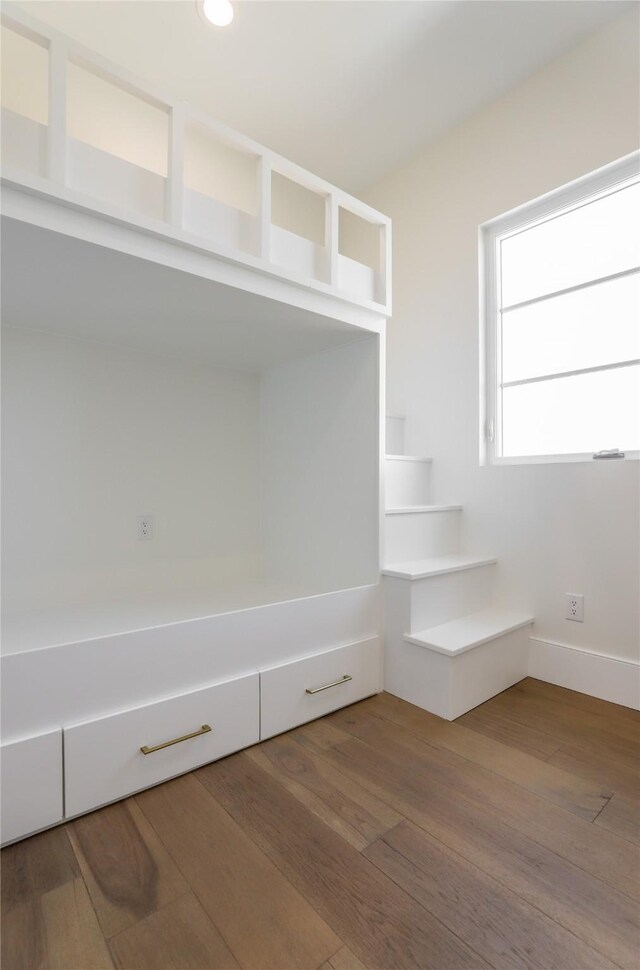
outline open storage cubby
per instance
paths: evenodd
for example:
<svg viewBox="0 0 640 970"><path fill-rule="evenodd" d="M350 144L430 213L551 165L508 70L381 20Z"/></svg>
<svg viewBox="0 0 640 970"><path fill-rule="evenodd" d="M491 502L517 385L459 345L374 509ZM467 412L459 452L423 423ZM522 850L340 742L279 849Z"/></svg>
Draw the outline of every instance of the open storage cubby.
<svg viewBox="0 0 640 970"><path fill-rule="evenodd" d="M193 124L185 125L184 154L184 229L217 241L226 246L257 255L259 248L259 231L260 201L258 195L259 157L254 154L224 143L203 125Z"/></svg>
<svg viewBox="0 0 640 970"><path fill-rule="evenodd" d="M330 282L330 263L327 233L327 207L328 197L276 171L271 172L271 213L270 248L272 262L302 276Z"/></svg>
<svg viewBox="0 0 640 970"><path fill-rule="evenodd" d="M388 227L364 218L353 211L340 205L338 211L338 258L337 285L342 291L356 292L366 299L377 302L385 299L385 289Z"/></svg>
<svg viewBox="0 0 640 970"><path fill-rule="evenodd" d="M47 169L47 129L49 121L49 53L45 44L27 30L18 31L2 25L0 29L1 77L2 133L1 148L3 165L8 165L37 176L45 176Z"/></svg>
<svg viewBox="0 0 640 970"><path fill-rule="evenodd" d="M24 223L4 219L3 300L4 575L5 651L12 652L102 636L376 582L378 566L379 335L317 314ZM153 516L153 538L139 538L140 517ZM32 287L31 266L40 266L38 287Z"/></svg>
<svg viewBox="0 0 640 970"><path fill-rule="evenodd" d="M164 219L168 156L167 149L169 125L167 109L151 97L145 98L125 84L118 84L114 77L101 74L86 61L69 59L66 67L67 179L69 186L87 195L155 220Z"/></svg>

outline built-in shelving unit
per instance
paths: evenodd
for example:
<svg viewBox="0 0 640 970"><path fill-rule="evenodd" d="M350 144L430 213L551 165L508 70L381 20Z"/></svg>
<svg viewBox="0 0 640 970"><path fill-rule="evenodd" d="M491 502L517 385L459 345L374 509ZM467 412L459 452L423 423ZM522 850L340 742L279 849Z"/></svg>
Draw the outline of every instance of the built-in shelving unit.
<svg viewBox="0 0 640 970"><path fill-rule="evenodd" d="M383 453L381 422L385 327L390 308L390 222L386 217L289 161L140 81L6 3L2 12L3 79L2 94L4 638L2 658L2 841L12 841L185 771L378 691L382 684L379 576ZM140 533L140 521L152 522L152 537Z"/></svg>
<svg viewBox="0 0 640 970"><path fill-rule="evenodd" d="M4 54L2 117L2 173L4 182L31 193L47 195L68 206L85 209L154 234L357 305L389 316L391 303L391 220L329 183L195 109L146 84L97 55L6 3L1 14Z"/></svg>

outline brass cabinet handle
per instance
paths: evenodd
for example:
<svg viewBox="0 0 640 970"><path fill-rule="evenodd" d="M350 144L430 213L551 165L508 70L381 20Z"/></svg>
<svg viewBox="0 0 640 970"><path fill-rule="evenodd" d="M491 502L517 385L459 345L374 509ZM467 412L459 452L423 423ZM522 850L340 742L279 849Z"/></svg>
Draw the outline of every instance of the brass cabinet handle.
<svg viewBox="0 0 640 970"><path fill-rule="evenodd" d="M312 695L331 688L347 682L352 680L352 676L345 674L341 679L328 684L318 688L312 689L307 688L305 692L310 695Z"/></svg>
<svg viewBox="0 0 640 970"><path fill-rule="evenodd" d="M200 729L180 737L150 747L145 745L140 748L140 751L145 755L147 755L170 746L196 737L212 731L212 727L207 724L203 724Z"/></svg>

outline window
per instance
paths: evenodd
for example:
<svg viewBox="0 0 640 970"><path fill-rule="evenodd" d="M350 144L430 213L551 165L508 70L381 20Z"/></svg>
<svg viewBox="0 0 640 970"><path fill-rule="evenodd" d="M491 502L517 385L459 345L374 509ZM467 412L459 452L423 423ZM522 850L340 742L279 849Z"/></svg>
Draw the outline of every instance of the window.
<svg viewBox="0 0 640 970"><path fill-rule="evenodd" d="M482 434L484 459L494 462L589 459L598 451L618 449L635 458L640 448L640 153L636 153L480 227L481 280L484 290L484 340L486 371L481 382L486 390Z"/></svg>

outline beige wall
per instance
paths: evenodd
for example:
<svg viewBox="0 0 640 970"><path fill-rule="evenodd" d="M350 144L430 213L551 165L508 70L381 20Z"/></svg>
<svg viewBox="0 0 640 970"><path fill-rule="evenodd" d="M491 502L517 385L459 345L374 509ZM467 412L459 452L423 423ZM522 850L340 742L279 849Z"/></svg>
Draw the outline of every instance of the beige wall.
<svg viewBox="0 0 640 970"><path fill-rule="evenodd" d="M638 14L636 9L598 32L396 170L367 193L367 201L393 218L394 258L394 314L388 326L388 412L407 414L410 451L433 454L436 501L464 501L468 544L473 549L498 553L502 595L535 611L537 637L627 659L638 658L638 593L639 583L638 462L561 464L480 467L478 460L479 391L478 224L638 148L640 141ZM583 625L564 620L564 592L582 592L585 597L585 621Z"/></svg>
<svg viewBox="0 0 640 970"><path fill-rule="evenodd" d="M0 90L2 106L41 124L48 124L48 82L49 60L48 51L43 47L17 33L2 26L0 30L0 53L1 69Z"/></svg>

